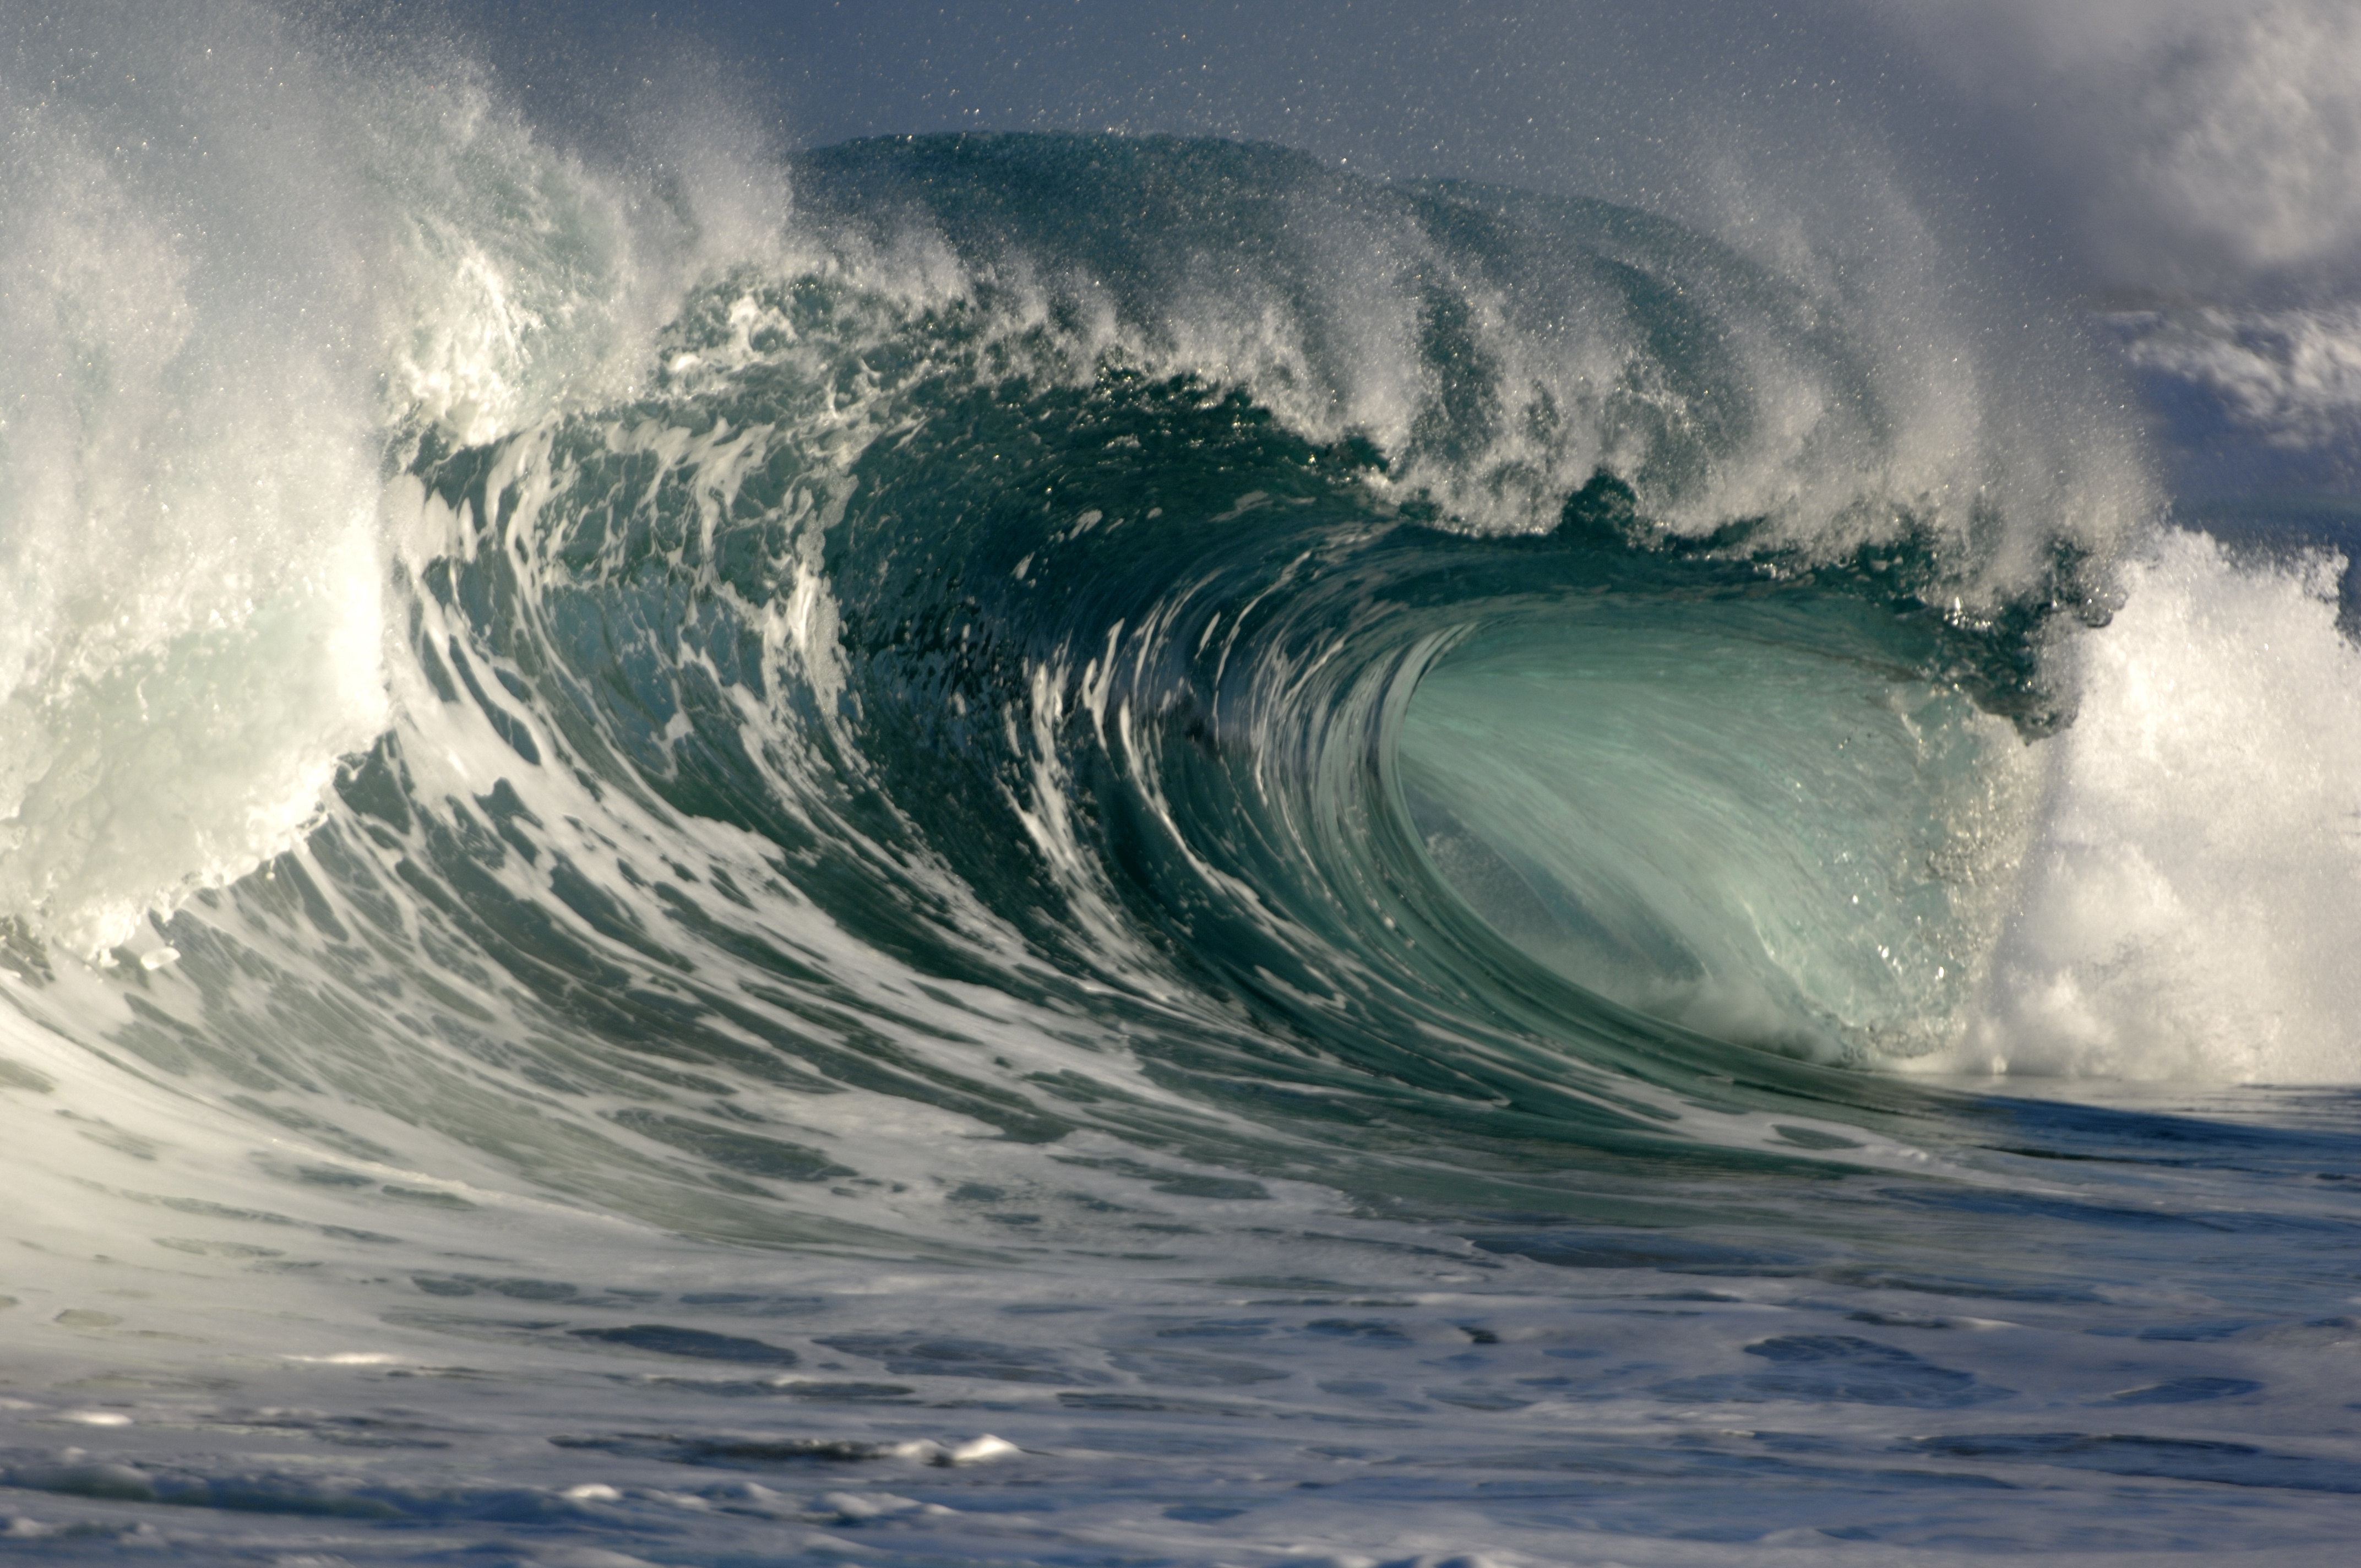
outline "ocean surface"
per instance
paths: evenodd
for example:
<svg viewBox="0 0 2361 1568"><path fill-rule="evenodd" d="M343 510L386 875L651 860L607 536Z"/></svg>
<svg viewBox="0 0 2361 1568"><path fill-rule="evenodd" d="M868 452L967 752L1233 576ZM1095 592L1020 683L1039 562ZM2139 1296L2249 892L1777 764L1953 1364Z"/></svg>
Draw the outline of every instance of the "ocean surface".
<svg viewBox="0 0 2361 1568"><path fill-rule="evenodd" d="M2048 303L1916 247L1751 246L1626 205L1444 181L1372 181L1284 147L1137 136L948 135L609 169L537 132L487 90L262 40L238 57L62 55L10 84L0 329L0 1544L25 1562L668 1564L1648 1564L2349 1563L2361 1482L2361 662L2350 569L2361 317L2164 297Z"/></svg>

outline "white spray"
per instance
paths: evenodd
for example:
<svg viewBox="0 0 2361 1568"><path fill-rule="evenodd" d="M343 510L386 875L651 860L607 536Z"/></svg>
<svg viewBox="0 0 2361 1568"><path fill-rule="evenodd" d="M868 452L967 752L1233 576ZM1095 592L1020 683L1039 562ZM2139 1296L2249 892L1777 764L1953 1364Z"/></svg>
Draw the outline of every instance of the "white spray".
<svg viewBox="0 0 2361 1568"><path fill-rule="evenodd" d="M337 760L385 728L386 556L379 524L382 473L404 434L438 425L457 441L486 441L571 400L627 397L646 341L712 242L742 251L776 221L785 192L712 152L640 179L597 174L538 144L462 59L361 60L248 0L215 0L170 12L104 3L5 26L17 57L51 65L0 82L0 908L84 953L133 939L147 911L241 874L293 841L314 816Z"/></svg>

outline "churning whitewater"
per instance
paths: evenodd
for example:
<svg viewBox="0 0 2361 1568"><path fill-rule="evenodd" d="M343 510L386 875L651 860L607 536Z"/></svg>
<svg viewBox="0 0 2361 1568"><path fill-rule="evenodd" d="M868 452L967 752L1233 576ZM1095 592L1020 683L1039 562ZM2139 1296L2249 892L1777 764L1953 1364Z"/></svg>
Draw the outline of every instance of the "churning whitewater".
<svg viewBox="0 0 2361 1568"><path fill-rule="evenodd" d="M2353 1018L2361 690L2334 526L2276 543L2176 512L2108 354L2168 375L2185 321L2076 315L1964 287L1897 196L1883 236L1838 256L1708 232L1629 206L1451 181L1372 181L1279 146L1137 136L999 133L874 138L784 158L734 154L684 129L644 167L561 151L465 70L423 73L247 16L217 59L135 38L10 82L0 298L0 1079L9 1210L0 1296L0 1508L11 1550L66 1562L158 1547L195 1561L730 1563L1830 1563L2270 1552L2338 1562L2355 1492Z"/></svg>

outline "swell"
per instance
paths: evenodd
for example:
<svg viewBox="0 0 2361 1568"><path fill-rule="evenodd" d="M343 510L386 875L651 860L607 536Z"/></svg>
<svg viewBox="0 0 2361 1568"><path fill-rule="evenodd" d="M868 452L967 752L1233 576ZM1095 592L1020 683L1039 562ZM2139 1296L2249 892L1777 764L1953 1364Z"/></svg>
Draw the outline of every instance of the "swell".
<svg viewBox="0 0 2361 1568"><path fill-rule="evenodd" d="M1803 1157L1772 1114L1901 1126L1957 1113L1917 1089L1753 1048L1863 1059L1885 1036L1807 998L1795 1027L1703 1030L1516 939L1435 852L1465 822L1403 770L1403 736L1429 673L1523 628L1576 632L1597 610L1696 628L1741 624L1878 690L1955 693L1946 718L2042 733L2060 718L2038 669L2049 622L2100 615L2085 543L1895 477L1912 440L1878 389L1894 376L1803 294L1695 236L1621 210L1464 190L1367 187L1271 148L1019 137L855 145L796 169L812 242L792 267L736 272L693 294L659 345L655 387L472 445L448 423L411 427L387 503L406 640L391 663L396 727L340 774L329 816L300 850L157 927L178 962L124 965L128 1024L65 1024L346 1157L457 1170L723 1237L809 1245L907 1245L891 1192L959 1171L945 1139L1116 1149L1391 1199L1536 1212L1587 1204L1580 1172L1776 1168ZM1314 268L1375 236L1383 276L1340 282ZM25 936L19 959L62 996L81 987Z"/></svg>

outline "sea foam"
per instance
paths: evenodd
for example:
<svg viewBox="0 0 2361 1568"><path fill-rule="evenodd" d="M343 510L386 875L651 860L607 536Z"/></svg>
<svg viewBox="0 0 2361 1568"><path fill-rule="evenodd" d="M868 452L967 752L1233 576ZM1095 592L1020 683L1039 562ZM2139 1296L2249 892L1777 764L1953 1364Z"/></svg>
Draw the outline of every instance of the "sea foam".
<svg viewBox="0 0 2361 1568"><path fill-rule="evenodd" d="M1968 1031L1964 1067L2103 1077L2190 1077L2289 1083L2351 1082L2361 1069L2349 1033L2361 989L2352 959L2361 922L2361 654L2337 625L2336 582L2344 562L2325 554L2244 562L2206 534L2169 531L2123 569L2124 609L2108 627L2076 638L2060 653L2081 696L2071 729L2042 743L2049 782L2015 916L1997 948L1988 1010Z"/></svg>
<svg viewBox="0 0 2361 1568"><path fill-rule="evenodd" d="M196 888L225 883L292 845L316 817L338 757L364 748L387 726L388 556L379 493L389 462L429 431L457 443L490 441L562 405L631 397L649 364L648 341L717 245L737 259L762 247L785 209L784 178L748 167L712 129L655 175L596 170L542 143L456 51L421 42L406 60L353 48L249 0L206 0L161 26L144 8L104 3L5 26L25 56L69 62L48 81L19 74L0 84L0 195L13 217L0 241L0 910L73 951L110 949Z"/></svg>

